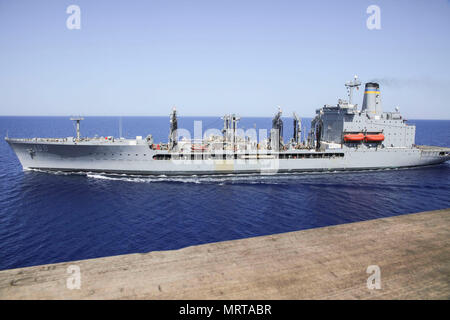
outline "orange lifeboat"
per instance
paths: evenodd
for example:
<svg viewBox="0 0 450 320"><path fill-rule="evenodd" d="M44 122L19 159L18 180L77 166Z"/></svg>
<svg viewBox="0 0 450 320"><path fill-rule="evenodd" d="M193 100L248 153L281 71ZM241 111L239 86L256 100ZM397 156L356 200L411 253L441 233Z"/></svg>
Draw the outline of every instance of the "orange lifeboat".
<svg viewBox="0 0 450 320"><path fill-rule="evenodd" d="M363 133L359 133L355 134L348 134L344 135L344 141L347 142L358 142L364 140L364 136L365 137Z"/></svg>
<svg viewBox="0 0 450 320"><path fill-rule="evenodd" d="M365 137L365 141L368 142L379 142L384 141L385 138L383 134L381 133L377 134L367 134Z"/></svg>

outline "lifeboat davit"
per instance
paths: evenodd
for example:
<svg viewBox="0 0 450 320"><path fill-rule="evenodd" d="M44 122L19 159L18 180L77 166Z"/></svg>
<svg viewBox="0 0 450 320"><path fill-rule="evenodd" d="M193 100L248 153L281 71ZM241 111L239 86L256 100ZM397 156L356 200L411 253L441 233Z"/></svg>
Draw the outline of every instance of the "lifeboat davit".
<svg viewBox="0 0 450 320"><path fill-rule="evenodd" d="M364 140L364 136L365 137L363 133L359 133L355 134L348 134L344 135L344 141L347 142L358 142Z"/></svg>
<svg viewBox="0 0 450 320"><path fill-rule="evenodd" d="M367 134L365 137L365 141L368 142L379 142L384 141L385 138L383 134L379 133L380 134Z"/></svg>

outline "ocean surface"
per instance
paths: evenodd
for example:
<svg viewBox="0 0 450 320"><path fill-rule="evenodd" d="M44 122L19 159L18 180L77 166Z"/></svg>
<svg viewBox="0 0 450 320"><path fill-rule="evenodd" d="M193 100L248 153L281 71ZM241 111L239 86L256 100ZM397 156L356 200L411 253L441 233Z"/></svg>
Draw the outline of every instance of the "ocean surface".
<svg viewBox="0 0 450 320"><path fill-rule="evenodd" d="M92 174L64 174L23 171L17 158L4 140L6 133L11 137L66 137L75 135L73 124L65 117L0 117L0 269L5 269L122 254L181 248L192 245L306 229L450 207L450 163L416 169L388 170L345 173L321 173L296 175L262 176L151 177ZM81 131L83 136L118 136L121 122L123 136L130 138L152 134L156 142L166 142L169 128L168 117L93 117L88 117L82 123ZM450 147L450 120L415 120L408 122L416 125L416 143ZM202 120L203 129L222 128L222 120L218 118L195 118L181 117L178 126L193 131L193 120ZM248 118L241 121L240 126L246 128L271 128L271 118ZM285 118L285 141L292 136L292 119ZM304 119L306 130L310 119Z"/></svg>

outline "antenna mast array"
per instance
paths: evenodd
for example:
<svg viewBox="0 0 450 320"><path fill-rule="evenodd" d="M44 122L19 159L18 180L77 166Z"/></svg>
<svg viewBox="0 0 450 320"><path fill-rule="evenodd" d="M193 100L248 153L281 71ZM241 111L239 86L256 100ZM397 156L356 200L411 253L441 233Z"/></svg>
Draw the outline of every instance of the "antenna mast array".
<svg viewBox="0 0 450 320"><path fill-rule="evenodd" d="M358 88L361 84L360 80L359 80L357 75L355 75L353 81L346 82L345 85L347 88L348 95L349 99L349 104L352 104L352 100L353 90L356 86L357 91L358 89Z"/></svg>

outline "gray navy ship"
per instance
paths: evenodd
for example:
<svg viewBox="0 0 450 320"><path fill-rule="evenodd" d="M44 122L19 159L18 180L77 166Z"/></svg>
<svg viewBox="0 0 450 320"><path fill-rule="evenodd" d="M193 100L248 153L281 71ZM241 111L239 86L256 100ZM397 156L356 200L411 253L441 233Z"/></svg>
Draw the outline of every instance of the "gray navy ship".
<svg viewBox="0 0 450 320"><path fill-rule="evenodd" d="M362 84L356 76L353 80L346 83L348 100L339 99L337 105L326 105L317 110L308 133L302 133L301 120L293 113L293 137L287 142L283 142L283 124L281 108L272 120L272 128L265 138L255 139L238 127L239 118L235 115L224 115L224 128L213 134L196 139L181 138L178 131L177 110L173 110L170 116L169 138L167 143L155 144L151 135L144 138L129 139L110 137L99 137L91 138L81 137L80 128L81 117L71 118L77 124L76 137L58 138L6 138L7 143L12 147L24 169L36 169L48 171L112 173L147 175L193 175L216 174L266 174L399 168L423 166L442 163L450 159L450 148L415 145L415 125L409 125L399 112L398 108L391 112L383 112L379 84L372 82L366 83L361 109L352 100L353 90Z"/></svg>

